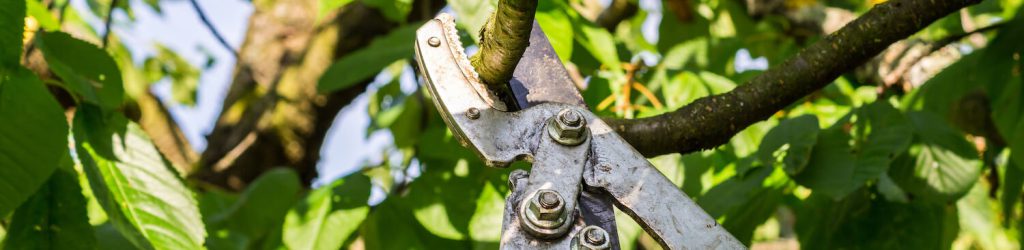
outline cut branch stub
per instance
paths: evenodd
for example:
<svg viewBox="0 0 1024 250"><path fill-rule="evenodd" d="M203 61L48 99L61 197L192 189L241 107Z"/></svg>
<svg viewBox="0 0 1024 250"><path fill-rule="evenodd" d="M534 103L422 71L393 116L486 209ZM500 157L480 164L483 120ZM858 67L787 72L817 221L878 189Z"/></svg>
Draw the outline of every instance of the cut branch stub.
<svg viewBox="0 0 1024 250"><path fill-rule="evenodd" d="M516 66L529 44L529 38L534 21L534 17L537 7L537 0L500 0L495 12L480 31L479 51L469 59L482 80L491 90L504 97L512 96L509 90L509 84Z"/></svg>

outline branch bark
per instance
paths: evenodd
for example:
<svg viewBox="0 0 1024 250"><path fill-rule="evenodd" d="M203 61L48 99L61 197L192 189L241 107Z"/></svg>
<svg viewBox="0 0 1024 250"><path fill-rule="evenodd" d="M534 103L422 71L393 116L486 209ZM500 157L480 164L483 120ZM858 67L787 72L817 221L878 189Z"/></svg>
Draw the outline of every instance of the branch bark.
<svg viewBox="0 0 1024 250"><path fill-rule="evenodd" d="M891 44L910 36L940 18L963 8L980 2L980 0L893 0L876 6L859 18L801 51L795 56L731 91L723 94L704 97L675 111L657 116L639 119L607 119L608 123L640 152L647 156L653 156L672 153L685 153L714 148L728 141L731 137L751 124L767 119L773 114L807 95L829 84L840 75L853 69L887 48Z"/></svg>
<svg viewBox="0 0 1024 250"><path fill-rule="evenodd" d="M497 96L511 96L508 84L512 77L515 68L529 44L529 38L533 24L538 2L534 0L500 0L495 11L480 31L479 51L469 59L471 63L484 83L493 91L499 93Z"/></svg>

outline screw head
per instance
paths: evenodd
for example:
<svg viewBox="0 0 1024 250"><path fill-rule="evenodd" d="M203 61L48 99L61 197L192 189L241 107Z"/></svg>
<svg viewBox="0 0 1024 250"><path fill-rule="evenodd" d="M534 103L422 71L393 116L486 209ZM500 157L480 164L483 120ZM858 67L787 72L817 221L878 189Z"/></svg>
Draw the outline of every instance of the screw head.
<svg viewBox="0 0 1024 250"><path fill-rule="evenodd" d="M561 144L568 146L573 146L581 144L587 137L588 130L586 125L586 121L582 113L576 110L568 109L564 109L557 114L556 116L549 119L548 130L549 134L553 139Z"/></svg>
<svg viewBox="0 0 1024 250"><path fill-rule="evenodd" d="M561 123L563 123L568 126L573 127L579 126L582 121L581 113L569 110L566 110L559 113L559 118Z"/></svg>
<svg viewBox="0 0 1024 250"><path fill-rule="evenodd" d="M481 115L481 113L479 109L474 107L475 108L469 108L466 113L466 116L470 119L474 120L479 118Z"/></svg>
<svg viewBox="0 0 1024 250"><path fill-rule="evenodd" d="M557 193L551 192L543 192L538 195L538 201L540 205L544 208L551 209L557 207L561 202L560 198Z"/></svg>
<svg viewBox="0 0 1024 250"><path fill-rule="evenodd" d="M603 229L599 227L591 225L584 228L580 231L577 237L577 243L578 249L593 250L600 250L609 249L610 247L608 240L609 237L607 232Z"/></svg>
<svg viewBox="0 0 1024 250"><path fill-rule="evenodd" d="M429 43L427 44L433 47L437 47L440 45L440 41L439 38L435 37L430 37L427 42Z"/></svg>

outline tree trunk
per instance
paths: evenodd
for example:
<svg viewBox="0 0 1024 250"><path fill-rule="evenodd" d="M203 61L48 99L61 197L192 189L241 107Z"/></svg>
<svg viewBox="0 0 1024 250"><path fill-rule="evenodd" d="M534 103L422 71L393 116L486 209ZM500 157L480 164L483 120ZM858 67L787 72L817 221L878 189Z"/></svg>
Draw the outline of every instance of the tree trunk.
<svg viewBox="0 0 1024 250"><path fill-rule="evenodd" d="M371 79L365 79L361 84L326 95L317 93L316 86L318 79L334 60L368 45L374 39L387 33L400 25L390 21L378 10L358 2L354 2L324 18L318 23L316 19L317 1L278 0L274 1L253 1L255 10L250 18L249 29L240 52L233 79L215 128L207 138L209 145L200 158L200 168L193 176L201 181L232 190L240 190L262 173L276 167L288 167L296 170L304 184L308 185L317 176L316 164L319 159L320 149L327 132L339 110L364 91ZM414 21L432 17L444 5L443 1L421 0L415 2L409 20Z"/></svg>

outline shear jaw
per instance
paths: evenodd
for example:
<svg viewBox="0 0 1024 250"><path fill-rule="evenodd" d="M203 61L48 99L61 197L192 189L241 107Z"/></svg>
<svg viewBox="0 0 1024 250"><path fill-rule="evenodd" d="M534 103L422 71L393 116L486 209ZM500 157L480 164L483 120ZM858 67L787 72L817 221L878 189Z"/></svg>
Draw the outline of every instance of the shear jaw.
<svg viewBox="0 0 1024 250"><path fill-rule="evenodd" d="M450 129L463 146L473 149L491 167L505 167L517 160L531 159L530 146L522 143L522 137L529 137L531 125L523 124L529 121L513 117L515 113L506 112L510 109L482 83L467 57L463 48L452 17L447 14L441 14L436 18L428 22L417 31L415 45L416 59L427 88L434 99L437 109ZM503 131L503 136L495 136L493 131Z"/></svg>

